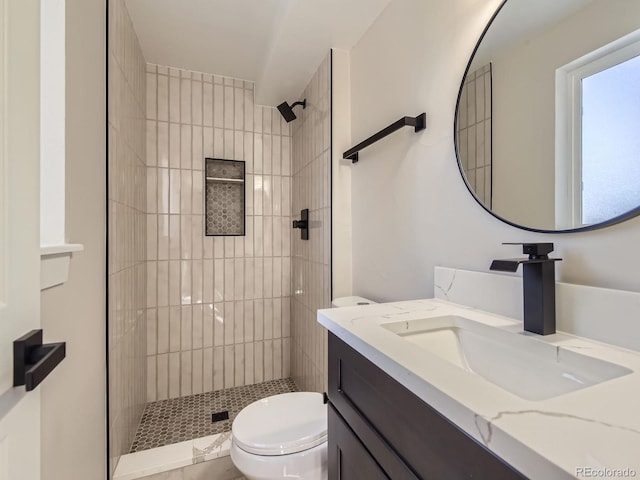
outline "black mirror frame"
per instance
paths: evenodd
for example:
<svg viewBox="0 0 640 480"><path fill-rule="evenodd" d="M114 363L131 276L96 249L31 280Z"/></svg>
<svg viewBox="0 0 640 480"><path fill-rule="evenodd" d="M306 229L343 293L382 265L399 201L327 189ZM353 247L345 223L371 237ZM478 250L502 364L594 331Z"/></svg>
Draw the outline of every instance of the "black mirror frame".
<svg viewBox="0 0 640 480"><path fill-rule="evenodd" d="M600 223L570 229L556 230L542 229L524 226L513 222L495 213L484 205L477 196L467 180L458 149L458 138L457 127L460 102L465 81L468 74L474 58L487 32L502 9L509 0L503 0L496 10L483 30L472 52L464 72L457 97L456 104L453 127L454 135L454 148L459 171L467 189L477 203L487 212L497 219L507 224L516 228L537 233L556 234L575 233L596 230L618 224L640 215L640 205L637 207L622 214Z"/></svg>

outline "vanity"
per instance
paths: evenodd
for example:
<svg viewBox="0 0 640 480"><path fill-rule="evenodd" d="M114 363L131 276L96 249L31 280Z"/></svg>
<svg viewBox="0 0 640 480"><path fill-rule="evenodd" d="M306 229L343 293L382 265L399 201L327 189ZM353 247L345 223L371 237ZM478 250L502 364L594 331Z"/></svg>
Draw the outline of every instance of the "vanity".
<svg viewBox="0 0 640 480"><path fill-rule="evenodd" d="M526 478L547 480L589 477L588 472L620 470L629 476L640 475L640 414L640 353L560 332L545 336L523 333L521 321L436 298L318 311L318 321L329 330L329 478L334 479L507 479Z"/></svg>

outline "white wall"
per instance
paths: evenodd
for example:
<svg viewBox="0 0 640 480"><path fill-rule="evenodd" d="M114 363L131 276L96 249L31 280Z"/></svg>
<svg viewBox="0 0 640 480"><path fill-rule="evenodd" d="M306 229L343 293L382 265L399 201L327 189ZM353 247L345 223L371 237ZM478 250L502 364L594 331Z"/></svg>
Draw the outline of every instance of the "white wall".
<svg viewBox="0 0 640 480"><path fill-rule="evenodd" d="M402 116L427 112L427 130L417 135L407 128L363 151L352 172L354 294L387 301L433 296L433 266L440 265L487 271L492 259L520 255L519 247L499 245L506 241L555 241L557 255L565 260L557 265L560 280L567 282L640 291L639 261L634 253L640 233L640 219L636 218L616 226L592 232L559 235L537 234L509 227L486 213L467 192L458 170L453 147L453 125L455 104L461 78L469 56L483 28L500 1L448 0L394 0L351 51L352 138L357 142Z"/></svg>
<svg viewBox="0 0 640 480"><path fill-rule="evenodd" d="M65 285L42 291L42 324L47 341L67 341L67 356L57 369L55 381L42 383L42 480L98 479L106 479L105 332L105 162L105 0L66 0L66 6L66 230L69 240L84 244L85 251L73 255L69 280Z"/></svg>
<svg viewBox="0 0 640 480"><path fill-rule="evenodd" d="M332 238L332 288L333 298L351 295L352 284L351 233L352 224L351 215L351 162L342 159L343 152L352 147L351 135L350 82L350 61L349 52L338 49L332 49L331 87L332 169L332 226L331 230Z"/></svg>

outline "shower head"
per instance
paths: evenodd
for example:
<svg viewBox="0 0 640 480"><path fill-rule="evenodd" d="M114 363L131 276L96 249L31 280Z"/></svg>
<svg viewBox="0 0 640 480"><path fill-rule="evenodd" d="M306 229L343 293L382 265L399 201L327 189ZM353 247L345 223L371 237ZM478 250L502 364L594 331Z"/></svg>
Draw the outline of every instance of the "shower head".
<svg viewBox="0 0 640 480"><path fill-rule="evenodd" d="M297 105L302 105L304 110L306 107L306 98L302 101L297 101L290 106L286 101L277 106L278 110L286 121L288 123L296 119L297 117L293 111L293 107Z"/></svg>

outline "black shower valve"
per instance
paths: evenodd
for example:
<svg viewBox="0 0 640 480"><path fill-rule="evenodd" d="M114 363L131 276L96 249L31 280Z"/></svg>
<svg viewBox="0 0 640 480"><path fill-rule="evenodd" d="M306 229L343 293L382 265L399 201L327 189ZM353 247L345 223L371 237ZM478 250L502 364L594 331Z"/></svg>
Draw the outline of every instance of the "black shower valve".
<svg viewBox="0 0 640 480"><path fill-rule="evenodd" d="M293 220L293 228L299 228L301 232L301 240L309 240L309 209L302 209L300 216L300 220Z"/></svg>

